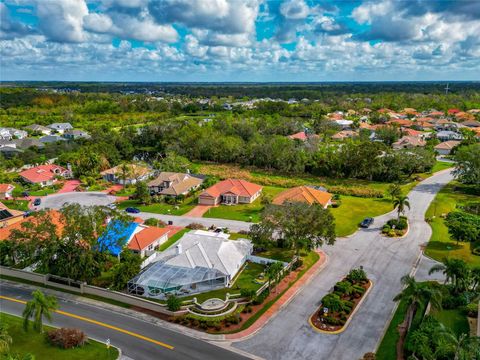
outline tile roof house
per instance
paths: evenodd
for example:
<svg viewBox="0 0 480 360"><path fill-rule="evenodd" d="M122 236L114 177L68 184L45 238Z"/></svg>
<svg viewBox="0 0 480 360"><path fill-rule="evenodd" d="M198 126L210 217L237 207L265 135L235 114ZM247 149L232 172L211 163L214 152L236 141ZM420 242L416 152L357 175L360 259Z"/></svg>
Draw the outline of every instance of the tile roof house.
<svg viewBox="0 0 480 360"><path fill-rule="evenodd" d="M335 134L331 137L334 140L343 140L349 138L357 137L359 135L356 131L348 130L343 130Z"/></svg>
<svg viewBox="0 0 480 360"><path fill-rule="evenodd" d="M327 208L331 204L332 194L325 191L318 190L312 187L308 186L299 186L284 191L280 193L273 199L272 203L277 205L281 205L285 203L290 203L299 202L306 203L310 205L317 204L321 205L323 208Z"/></svg>
<svg viewBox="0 0 480 360"><path fill-rule="evenodd" d="M45 135L49 135L52 133L52 129L49 128L41 125L35 124L31 124L33 125L26 126L25 129L29 130L35 133L40 133Z"/></svg>
<svg viewBox="0 0 480 360"><path fill-rule="evenodd" d="M402 134L406 136L412 136L419 137L424 139L430 136L430 133L421 131L419 131L409 128L404 128L406 129L402 129Z"/></svg>
<svg viewBox="0 0 480 360"><path fill-rule="evenodd" d="M400 149L409 149L417 147L423 147L426 145L426 141L418 137L414 136L404 136L392 144L393 149L397 150Z"/></svg>
<svg viewBox="0 0 480 360"><path fill-rule="evenodd" d="M451 140L440 143L433 148L441 155L449 155L454 147L458 146L461 142L461 141L454 140Z"/></svg>
<svg viewBox="0 0 480 360"><path fill-rule="evenodd" d="M15 187L13 185L9 184L0 184L0 199L8 199L12 197L12 192Z"/></svg>
<svg viewBox="0 0 480 360"><path fill-rule="evenodd" d="M158 177L148 183L149 188L151 193L152 193L170 196L186 195L191 191L197 189L203 183L203 179L199 177L193 176L189 174L184 173L166 172L161 172Z"/></svg>
<svg viewBox="0 0 480 360"><path fill-rule="evenodd" d="M164 298L165 294L172 293L179 295L186 295L231 286L236 274L240 271L254 248L250 240L240 239L233 241L228 239L228 234L196 230L187 233L173 246L159 254L153 263L148 266L128 283L128 291L145 297Z"/></svg>
<svg viewBox="0 0 480 360"><path fill-rule="evenodd" d="M9 212L14 214L14 220L11 219L7 221L9 222L6 227L4 223L3 227L0 224L0 241L4 240L9 239L10 235L13 230L22 230L23 224L30 223L39 221L35 216L30 216L25 218L23 212L14 210L8 209ZM57 233L60 237L64 227L64 224L61 217L61 213L55 210L51 210L49 213L52 223L56 225ZM0 203L0 209L4 208L5 209L4 205Z"/></svg>
<svg viewBox="0 0 480 360"><path fill-rule="evenodd" d="M67 178L71 176L71 172L67 169L57 165L52 164L50 165L40 165L23 171L18 174L26 182L34 184L38 184L43 187L52 185L58 180L55 178L60 177Z"/></svg>
<svg viewBox="0 0 480 360"><path fill-rule="evenodd" d="M140 255L142 258L150 255L154 252L156 247L157 247L168 240L168 235L170 230L167 228L161 228L153 226L148 226L150 227L145 227L140 231L134 234L131 238L128 244L127 248L133 252Z"/></svg>
<svg viewBox="0 0 480 360"><path fill-rule="evenodd" d="M127 170L124 175L124 165L119 165L101 172L103 179L107 181L123 185L134 184L139 181L144 181L150 177L154 173L151 169L145 166L134 164L126 164L125 170Z"/></svg>
<svg viewBox="0 0 480 360"><path fill-rule="evenodd" d="M66 139L58 135L46 135L40 138L39 137L39 141L45 144L48 143L54 143L62 141L66 141Z"/></svg>
<svg viewBox="0 0 480 360"><path fill-rule="evenodd" d="M0 202L0 234L7 232L6 229L24 220L24 212L12 209L10 209ZM0 236L0 240L4 240L4 238ZM10 232L8 230L8 235Z"/></svg>
<svg viewBox="0 0 480 360"><path fill-rule="evenodd" d="M74 128L73 127L70 123L53 123L47 126L47 127L61 134L63 134L66 130L70 130Z"/></svg>
<svg viewBox="0 0 480 360"><path fill-rule="evenodd" d="M289 139L295 140L306 141L310 139L318 138L318 135L314 134L311 134L306 131L302 131L288 136Z"/></svg>
<svg viewBox="0 0 480 360"><path fill-rule="evenodd" d="M216 184L205 190L199 197L199 204L204 205L209 205L228 204L230 205L242 203L250 203L260 196L262 190L262 186L242 180L236 179L227 179Z"/></svg>
<svg viewBox="0 0 480 360"><path fill-rule="evenodd" d="M82 138L86 139L90 139L91 137L86 131L80 130L71 129L64 131L63 136L63 137L69 140L76 140Z"/></svg>
<svg viewBox="0 0 480 360"><path fill-rule="evenodd" d="M475 120L467 120L461 123L461 124L467 127L473 128L477 128L480 127L480 122Z"/></svg>

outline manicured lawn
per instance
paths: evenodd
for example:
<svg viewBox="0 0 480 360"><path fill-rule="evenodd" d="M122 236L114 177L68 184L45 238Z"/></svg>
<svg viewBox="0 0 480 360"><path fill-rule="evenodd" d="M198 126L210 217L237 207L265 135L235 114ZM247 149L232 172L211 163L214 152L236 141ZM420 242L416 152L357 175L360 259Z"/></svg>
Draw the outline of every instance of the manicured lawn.
<svg viewBox="0 0 480 360"><path fill-rule="evenodd" d="M160 245L159 250L159 251L163 251L167 249L181 238L186 232L190 231L190 229L182 229L171 237L164 243Z"/></svg>
<svg viewBox="0 0 480 360"><path fill-rule="evenodd" d="M85 346L78 348L65 350L49 345L45 339L45 335L37 333L30 329L27 333L23 330L21 318L0 312L0 318L1 322L7 324L9 334L14 341L10 347L10 351L24 355L29 352L34 355L36 360L68 359L71 360L113 360L117 358L118 354L118 350L112 347L108 350L105 345L92 340ZM44 330L48 330L53 328L44 325Z"/></svg>
<svg viewBox="0 0 480 360"><path fill-rule="evenodd" d="M466 316L461 309L446 310L444 309L440 311L432 312L432 316L448 328L449 328L458 336L464 333L469 334L470 330L469 324Z"/></svg>
<svg viewBox="0 0 480 360"><path fill-rule="evenodd" d="M396 359L396 345L399 338L399 334L397 329L398 325L402 323L405 317L408 306L406 301L401 301L390 323L388 328L376 353L376 360L392 360Z"/></svg>
<svg viewBox="0 0 480 360"><path fill-rule="evenodd" d="M234 233L230 233L229 235L229 239L231 240L235 240L243 238L246 239L250 239L250 236L246 234Z"/></svg>
<svg viewBox="0 0 480 360"><path fill-rule="evenodd" d="M436 161L436 162L431 171L431 173L434 173L443 170L453 167L454 163L447 162L441 161Z"/></svg>
<svg viewBox="0 0 480 360"><path fill-rule="evenodd" d="M123 188L117 192L116 193L117 196L129 196L134 194L135 192L135 186L128 186Z"/></svg>
<svg viewBox="0 0 480 360"><path fill-rule="evenodd" d="M338 208L331 208L331 211L335 218L336 226L336 232L337 236L346 236L355 232L358 228L359 223L366 217L375 217L393 210L393 206L390 200L388 199L362 198L350 196L340 196L342 203Z"/></svg>
<svg viewBox="0 0 480 360"><path fill-rule="evenodd" d="M29 210L28 207L28 203L30 203L26 200L1 200L0 202L2 203L9 208L15 210L25 211Z"/></svg>
<svg viewBox="0 0 480 360"><path fill-rule="evenodd" d="M212 218L216 218L252 222L256 222L260 221L260 216L262 209L263 211L264 206L261 202L261 196L254 201L254 202L250 204L229 205L221 205L210 209L205 213L203 217ZM268 186L264 186L262 193L266 196L272 198L276 195L282 191L287 190L283 188Z"/></svg>
<svg viewBox="0 0 480 360"><path fill-rule="evenodd" d="M290 262L295 254L294 250L290 249L286 249L275 247L271 247L265 251L257 253L255 255L280 261L286 262Z"/></svg>
<svg viewBox="0 0 480 360"><path fill-rule="evenodd" d="M233 285L229 288L224 288L211 291L182 298L182 300L187 300L196 297L198 302L202 302L209 299L214 298L219 298L223 300L225 299L227 293L234 294L240 293L240 289L245 289L258 290L262 285L254 282L255 278L257 278L260 273L264 272L266 266L250 262L247 262L244 268L234 281Z"/></svg>
<svg viewBox="0 0 480 360"><path fill-rule="evenodd" d="M171 205L164 203L156 203L148 205L142 205L138 204L136 200L126 200L118 203L117 208L120 209L124 209L128 207L135 207L139 209L144 212L147 212L168 215L182 215L194 208L196 206L196 202L193 198L187 200L184 202L177 205Z"/></svg>
<svg viewBox="0 0 480 360"><path fill-rule="evenodd" d="M457 258L462 259L474 266L480 266L480 256L473 255L470 250L470 243L458 243L451 240L446 226L442 217L455 209L457 205L460 205L465 202L478 200L478 196L465 194L455 190L456 182L451 182L442 189L437 195L427 211L426 218L436 217L430 223L432 230L432 235L426 249L426 254L436 260L441 261L447 257Z"/></svg>

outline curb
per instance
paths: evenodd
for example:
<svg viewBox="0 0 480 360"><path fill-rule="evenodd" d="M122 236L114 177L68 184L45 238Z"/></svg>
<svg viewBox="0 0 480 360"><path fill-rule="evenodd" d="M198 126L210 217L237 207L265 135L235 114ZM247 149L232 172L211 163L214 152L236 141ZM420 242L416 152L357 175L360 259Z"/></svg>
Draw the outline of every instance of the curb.
<svg viewBox="0 0 480 360"><path fill-rule="evenodd" d="M373 287L374 285L373 281L369 279L370 286L364 294L364 295L351 314L341 329L333 331L328 331L317 328L313 323L311 319L314 316L318 309L308 318L308 322L311 327L317 332L325 334L329 334L334 335L342 333L346 330L349 324L360 307L363 303L364 301L367 297L370 291Z"/></svg>

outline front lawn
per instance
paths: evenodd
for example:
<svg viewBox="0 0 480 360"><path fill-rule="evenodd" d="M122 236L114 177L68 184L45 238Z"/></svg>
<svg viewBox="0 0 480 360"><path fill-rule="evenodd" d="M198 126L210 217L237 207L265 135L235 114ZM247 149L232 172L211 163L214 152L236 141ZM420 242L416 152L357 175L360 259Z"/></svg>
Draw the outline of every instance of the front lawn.
<svg viewBox="0 0 480 360"><path fill-rule="evenodd" d="M335 218L336 226L336 232L337 236L346 236L355 232L358 228L359 223L366 217L375 217L393 210L393 205L389 199L364 198L349 196L341 196L341 205L337 208L331 208L331 211Z"/></svg>
<svg viewBox="0 0 480 360"><path fill-rule="evenodd" d="M446 327L450 329L458 336L464 333L468 334L470 333L470 329L467 317L462 310L457 308L458 309L453 309L449 310L443 309L439 311L434 311L430 314Z"/></svg>
<svg viewBox="0 0 480 360"><path fill-rule="evenodd" d="M459 183L453 181L445 186L436 196L430 205L426 213L426 218L433 219L429 222L432 229L432 235L425 251L426 255L436 260L441 261L447 257L458 258L463 260L474 266L480 266L480 257L471 253L470 247L470 243L459 243L451 240L448 233L448 229L444 222L443 216L454 210L457 206L469 201L478 201L478 196L466 194L460 191Z"/></svg>
<svg viewBox="0 0 480 360"><path fill-rule="evenodd" d="M295 253L296 252L292 249L286 249L275 247L272 246L264 251L258 252L254 254L257 256L268 258L279 261L288 262L292 260Z"/></svg>
<svg viewBox="0 0 480 360"><path fill-rule="evenodd" d="M23 211L27 211L29 210L28 205L29 201L25 200L0 200L1 204L2 203L9 208L15 210Z"/></svg>
<svg viewBox="0 0 480 360"><path fill-rule="evenodd" d="M262 197L256 198L256 200L249 204L227 205L219 205L219 206L210 208L203 216L209 218L216 218L252 222L259 222L261 212L265 206L261 202ZM262 192L263 196L267 196L272 199L280 192L286 190L284 188L269 186L264 186Z"/></svg>
<svg viewBox="0 0 480 360"><path fill-rule="evenodd" d="M160 214L167 215L182 215L186 213L192 209L196 206L196 200L193 198L186 200L182 203L176 205L172 205L165 203L155 203L148 205L144 205L138 204L137 200L126 200L118 203L117 208L120 209L125 209L128 207L135 207L139 209L143 212L147 212Z"/></svg>
<svg viewBox="0 0 480 360"><path fill-rule="evenodd" d="M450 168L454 166L454 163L441 161L436 161L430 173L434 173L440 171Z"/></svg>
<svg viewBox="0 0 480 360"><path fill-rule="evenodd" d="M34 355L36 360L68 359L71 360L111 360L117 359L118 355L118 350L112 347L108 350L104 344L91 340L83 347L67 350L52 346L45 340L45 334L40 334L31 330L26 333L23 329L21 318L0 312L0 322L7 324L8 332L13 340L9 350L14 353L18 353L22 356L28 353ZM50 330L52 327L44 325L44 330ZM0 359L7 359L3 355Z"/></svg>

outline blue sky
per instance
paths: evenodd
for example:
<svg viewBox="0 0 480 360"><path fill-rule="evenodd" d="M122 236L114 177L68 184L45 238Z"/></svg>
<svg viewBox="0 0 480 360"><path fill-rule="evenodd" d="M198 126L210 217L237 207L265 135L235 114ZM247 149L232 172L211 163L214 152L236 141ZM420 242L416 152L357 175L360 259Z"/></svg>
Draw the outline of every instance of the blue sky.
<svg viewBox="0 0 480 360"><path fill-rule="evenodd" d="M364 0L327 1L285 0L265 1L259 0L0 0L0 80L138 81L305 81L480 80L480 1L472 0L451 1L395 0L374 1Z"/></svg>

